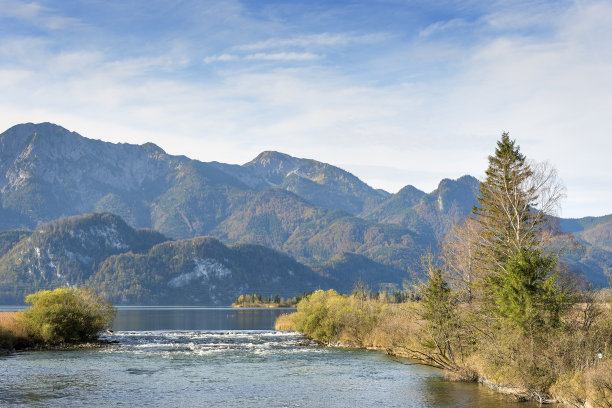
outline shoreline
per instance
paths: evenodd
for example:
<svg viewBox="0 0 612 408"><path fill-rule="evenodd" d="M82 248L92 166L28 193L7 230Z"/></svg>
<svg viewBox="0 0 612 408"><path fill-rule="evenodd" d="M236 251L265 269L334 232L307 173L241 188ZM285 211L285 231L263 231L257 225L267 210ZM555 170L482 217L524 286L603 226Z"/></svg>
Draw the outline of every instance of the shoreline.
<svg viewBox="0 0 612 408"><path fill-rule="evenodd" d="M532 401L537 402L543 405L557 404L575 407L586 407L586 405L578 405L565 401L555 399L548 396L543 396L528 392L527 390L505 384L499 384L480 376L473 380L457 379L450 378L448 370L428 364L422 362L411 357L409 354L401 352L401 350L386 349L378 346L356 346L341 342L327 343L317 342L322 346L328 348L349 349L382 352L390 356L408 360L413 364L425 366L437 369L441 371L446 379L451 382L456 382L477 383L487 387L501 394L513 397L517 402L528 401ZM301 333L311 340L316 341L307 336L303 333ZM290 331L288 330L278 330L281 331Z"/></svg>
<svg viewBox="0 0 612 408"><path fill-rule="evenodd" d="M12 349L0 348L0 356L5 356L23 352L52 351L76 351L83 350L100 349L118 343L118 341L106 340L94 340L82 343L67 343L55 345L34 344L21 347L17 347Z"/></svg>
<svg viewBox="0 0 612 408"><path fill-rule="evenodd" d="M249 309L247 308L260 309L268 309L285 308L289 308L292 306L284 306L277 304L244 304L246 305L238 304L233 304L229 307L234 308L242 308Z"/></svg>

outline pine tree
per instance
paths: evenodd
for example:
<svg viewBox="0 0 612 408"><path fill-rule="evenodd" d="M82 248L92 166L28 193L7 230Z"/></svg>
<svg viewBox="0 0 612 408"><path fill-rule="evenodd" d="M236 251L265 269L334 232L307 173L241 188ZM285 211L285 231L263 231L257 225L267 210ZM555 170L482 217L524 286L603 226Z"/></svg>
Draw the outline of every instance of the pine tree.
<svg viewBox="0 0 612 408"><path fill-rule="evenodd" d="M454 371L457 367L454 353L462 348L457 342L461 343L456 317L454 310L456 305L453 293L444 279L441 270L438 266L433 254L427 253L421 260L428 279L421 287L422 304L423 310L422 316L426 322L426 334L424 343L430 350L428 357L434 364Z"/></svg>
<svg viewBox="0 0 612 408"><path fill-rule="evenodd" d="M557 274L552 271L557 261L553 255L544 256L536 249L522 249L519 253L509 258L506 264L506 272L499 277L494 287L495 291L496 314L513 325L528 331L543 327L556 327L560 321L560 315L564 308L567 298L566 293L557 289L556 284Z"/></svg>
<svg viewBox="0 0 612 408"><path fill-rule="evenodd" d="M479 235L479 260L485 263L488 267L492 264L499 268L503 268L508 258L519 253L521 248L537 246L536 237L539 228L543 225L544 217L533 209L538 194L534 187L528 180L533 176L533 172L514 140L510 140L508 133L503 133L493 156L489 156L489 166L486 172L486 179L480 186L479 207L474 208L476 219L482 229Z"/></svg>
<svg viewBox="0 0 612 408"><path fill-rule="evenodd" d="M556 260L554 254L543 255L542 236L549 222L549 211L559 200L562 195L562 189L555 179L556 174L553 170L539 167L529 164L515 141L510 139L508 133L503 133L493 156L489 156L489 166L486 172L486 179L480 186L479 207L474 208L474 220L481 226L475 240L475 262L480 270L485 296L493 307L496 315L513 322L519 326L531 325L535 321L552 320L543 318L540 312L544 305L556 305L564 295L557 291L553 270Z"/></svg>

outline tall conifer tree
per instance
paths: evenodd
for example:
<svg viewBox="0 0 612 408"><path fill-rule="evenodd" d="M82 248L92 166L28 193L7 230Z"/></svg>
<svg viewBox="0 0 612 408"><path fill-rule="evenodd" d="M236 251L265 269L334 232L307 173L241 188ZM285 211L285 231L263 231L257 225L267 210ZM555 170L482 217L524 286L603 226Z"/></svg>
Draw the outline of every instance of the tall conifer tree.
<svg viewBox="0 0 612 408"><path fill-rule="evenodd" d="M481 226L476 241L476 261L484 276L483 283L498 316L508 319L520 326L543 320L537 309L541 308L547 301L551 304L558 305L563 295L556 292L553 269L556 259L551 255L544 255L542 245L542 234L549 221L549 215L539 206L544 202L544 209L550 208L550 200L557 201L561 195L561 191L556 182L554 169L543 175L537 171L528 163L515 141L510 139L508 133L503 133L501 139L497 143L495 154L489 157L489 166L486 172L486 179L480 186L479 207L474 207L475 221ZM558 314L557 307L553 313Z"/></svg>
<svg viewBox="0 0 612 408"><path fill-rule="evenodd" d="M479 239L479 254L480 260L490 266L502 267L510 256L518 254L521 248L531 248L537 246L537 235L545 220L544 215L537 212L534 208L538 195L533 184L528 181L533 176L533 172L515 141L510 139L508 133L503 133L493 156L489 156L489 166L486 172L486 180L480 185L480 196L478 200L480 207L475 207L476 220L480 223L482 228Z"/></svg>

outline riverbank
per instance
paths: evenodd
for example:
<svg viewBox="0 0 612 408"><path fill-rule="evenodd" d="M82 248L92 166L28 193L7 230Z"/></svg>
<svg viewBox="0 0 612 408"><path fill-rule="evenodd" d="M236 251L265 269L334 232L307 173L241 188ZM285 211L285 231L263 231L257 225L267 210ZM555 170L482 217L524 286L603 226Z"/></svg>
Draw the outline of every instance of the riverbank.
<svg viewBox="0 0 612 408"><path fill-rule="evenodd" d="M102 348L114 343L113 341L103 340L95 340L73 343L68 343L50 344L41 342L29 335L26 330L19 322L21 312L11 311L0 312L0 355L8 355L15 352L28 351L63 351L93 349Z"/></svg>
<svg viewBox="0 0 612 408"><path fill-rule="evenodd" d="M340 295L333 291L318 291L298 304L296 313L279 317L274 328L278 330L291 330L298 331L327 346L379 350L395 356L411 359L423 364L441 368L449 379L455 381L476 381L521 400L532 400L542 403L561 403L577 407L604 407L612 405L612 361L610 357L612 334L612 319L609 308L590 304L588 308L581 306L566 315L563 326L553 331L539 333L530 337L510 326L486 327L476 320L466 305L456 305L452 318L444 322L452 328L440 328L424 317L423 302L389 303L386 299L352 295ZM442 329L452 330L452 337L442 333Z"/></svg>

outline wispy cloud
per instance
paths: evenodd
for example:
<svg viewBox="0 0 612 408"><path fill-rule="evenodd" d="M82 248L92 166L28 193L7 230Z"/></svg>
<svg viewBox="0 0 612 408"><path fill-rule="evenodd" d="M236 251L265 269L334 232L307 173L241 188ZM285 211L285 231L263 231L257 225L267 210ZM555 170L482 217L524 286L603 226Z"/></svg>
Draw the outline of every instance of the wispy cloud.
<svg viewBox="0 0 612 408"><path fill-rule="evenodd" d="M19 18L17 19L32 20L38 18L45 8L40 5L36 3L24 3L19 1L13 0L2 0L0 3L0 17Z"/></svg>
<svg viewBox="0 0 612 408"><path fill-rule="evenodd" d="M278 52L276 53L256 53L244 55L228 54L224 54L205 57L203 61L208 64L216 62L250 61L275 61L279 62L300 61L310 61L324 58L320 55L306 52Z"/></svg>
<svg viewBox="0 0 612 408"><path fill-rule="evenodd" d="M304 52L300 53L296 52L280 52L278 53L258 53L246 55L244 58L246 60L256 60L279 61L309 61L319 59L323 57L320 55Z"/></svg>
<svg viewBox="0 0 612 408"><path fill-rule="evenodd" d="M0 18L9 18L18 19L40 27L53 30L58 30L71 27L83 26L82 22L77 19L60 15L56 13L51 9L35 2L24 2L17 0L0 0Z"/></svg>
<svg viewBox="0 0 612 408"><path fill-rule="evenodd" d="M430 37L430 36L446 32L446 31L465 27L469 24L464 20L459 18L455 18L447 21L438 21L428 26L424 29L419 32L419 37Z"/></svg>
<svg viewBox="0 0 612 408"><path fill-rule="evenodd" d="M279 62L300 61L313 61L326 57L320 50L324 49L333 50L356 44L371 44L382 41L387 38L386 34L378 33L366 35L320 33L286 38L270 38L252 43L234 46L227 52L215 55L208 56L203 59L204 63L209 64L217 62L256 61L275 61Z"/></svg>
<svg viewBox="0 0 612 408"><path fill-rule="evenodd" d="M380 33L365 35L353 35L344 33L340 34L322 33L317 34L304 35L288 38L270 38L265 40L233 47L237 51L252 51L273 49L293 47L305 48L312 47L328 47L345 46L349 44L354 44L375 43L384 40L388 35Z"/></svg>
<svg viewBox="0 0 612 408"><path fill-rule="evenodd" d="M208 64L210 63L219 62L226 62L239 60L241 57L237 55L230 54L224 53L224 54L205 57L204 62Z"/></svg>

